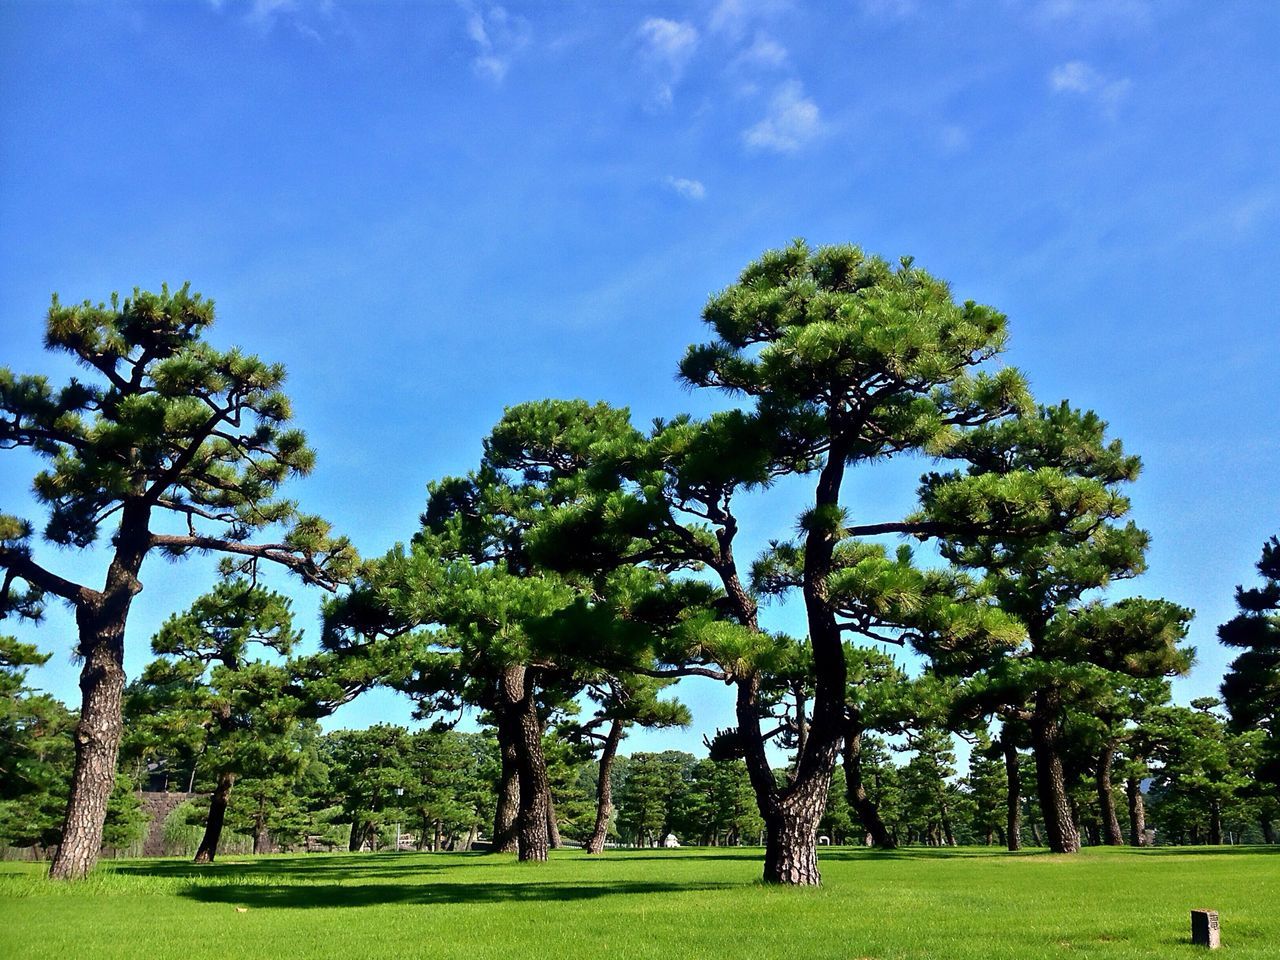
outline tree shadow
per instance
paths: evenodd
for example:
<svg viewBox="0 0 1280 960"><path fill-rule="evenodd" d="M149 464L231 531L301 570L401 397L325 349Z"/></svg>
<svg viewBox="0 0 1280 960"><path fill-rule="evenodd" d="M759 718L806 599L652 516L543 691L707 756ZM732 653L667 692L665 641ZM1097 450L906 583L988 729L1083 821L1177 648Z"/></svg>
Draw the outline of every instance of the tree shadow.
<svg viewBox="0 0 1280 960"><path fill-rule="evenodd" d="M581 901L621 895L686 893L711 891L741 885L709 883L623 882L592 884L547 882L499 883L442 883L298 884L274 886L259 884L191 885L178 895L204 903L218 903L261 909L354 908L393 904L482 904L508 902L564 902Z"/></svg>
<svg viewBox="0 0 1280 960"><path fill-rule="evenodd" d="M119 875L188 879L241 877L250 878L292 878L306 881L325 878L370 879L403 877L408 871L416 874L439 873L462 867L473 867L488 862L496 865L505 861L474 854L450 854L447 859L433 860L434 855L411 853L400 854L388 853L358 856L261 857L250 860L238 860L233 857L207 864L198 865L186 860L140 861L113 864L111 870Z"/></svg>

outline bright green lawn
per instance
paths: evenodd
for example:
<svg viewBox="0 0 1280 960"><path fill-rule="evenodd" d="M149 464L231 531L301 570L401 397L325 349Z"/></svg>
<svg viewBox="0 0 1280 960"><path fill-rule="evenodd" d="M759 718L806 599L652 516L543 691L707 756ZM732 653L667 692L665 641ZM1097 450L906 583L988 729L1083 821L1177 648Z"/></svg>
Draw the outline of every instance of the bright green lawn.
<svg viewBox="0 0 1280 960"><path fill-rule="evenodd" d="M815 891L758 886L760 850L611 851L600 859L562 851L547 865L519 865L509 858L479 854L392 854L238 858L203 869L175 860L115 861L80 885L54 885L40 879L36 865L0 863L0 957L231 960L242 958L456 958L464 960L495 958L783 958L799 960L893 958L1186 957L1202 955L1188 941L1190 907L1211 907L1221 912L1225 958L1280 958L1280 853L1254 848L1175 850L1090 849L1073 858L979 850L878 852L836 849L823 851L824 887Z"/></svg>

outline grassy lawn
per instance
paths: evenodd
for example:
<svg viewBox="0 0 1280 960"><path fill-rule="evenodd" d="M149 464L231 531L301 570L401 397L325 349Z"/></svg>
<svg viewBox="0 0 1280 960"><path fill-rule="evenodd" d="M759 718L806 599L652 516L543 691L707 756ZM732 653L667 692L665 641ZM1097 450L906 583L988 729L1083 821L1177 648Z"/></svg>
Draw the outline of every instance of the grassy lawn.
<svg viewBox="0 0 1280 960"><path fill-rule="evenodd" d="M38 865L0 863L0 958L183 958L431 958L473 960L492 958L795 958L799 960L890 958L1188 957L1201 955L1188 941L1190 907L1211 907L1221 912L1225 957L1280 957L1280 853L1256 848L1154 850L1090 849L1073 858L973 849L882 854L859 849L823 851L824 887L818 890L769 889L757 884L759 850L614 851L598 859L562 851L547 865L520 865L510 858L476 854L391 854L236 858L202 869L177 860L114 861L80 886L43 882Z"/></svg>

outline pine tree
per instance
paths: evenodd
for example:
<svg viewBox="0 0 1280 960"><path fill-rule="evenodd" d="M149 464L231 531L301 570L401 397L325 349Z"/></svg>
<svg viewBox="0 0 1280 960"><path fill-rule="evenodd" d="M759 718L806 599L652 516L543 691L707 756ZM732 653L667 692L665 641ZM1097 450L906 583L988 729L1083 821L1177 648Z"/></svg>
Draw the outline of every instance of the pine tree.
<svg viewBox="0 0 1280 960"><path fill-rule="evenodd" d="M0 515L0 568L5 572L0 614L27 613L44 597L56 597L74 609L78 630L76 653L83 661L76 762L61 841L49 875L58 878L82 878L97 860L120 744L125 629L134 597L143 589L142 563L153 551L174 557L211 550L251 563L262 560L283 564L309 582L333 588L352 558L348 542L332 538L324 521L299 514L293 503L276 497L285 480L309 472L315 460L301 432L290 427L291 407L283 391L284 369L237 350L219 351L202 338L214 320L213 303L183 287L179 291L141 292L122 302L65 306L55 298L48 315L45 342L50 349L70 354L91 376L55 389L45 377L0 370L0 448L28 448L51 464L35 477L34 492L48 510L43 539L59 547L85 550L108 534L107 567L99 588L67 579L34 558L32 522L12 515ZM282 525L285 533L276 541L252 541L252 535Z"/></svg>

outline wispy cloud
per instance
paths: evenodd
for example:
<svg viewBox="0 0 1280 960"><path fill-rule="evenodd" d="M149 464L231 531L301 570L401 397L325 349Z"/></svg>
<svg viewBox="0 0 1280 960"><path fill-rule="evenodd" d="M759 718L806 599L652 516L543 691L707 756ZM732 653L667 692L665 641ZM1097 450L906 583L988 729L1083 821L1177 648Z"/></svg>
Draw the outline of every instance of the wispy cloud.
<svg viewBox="0 0 1280 960"><path fill-rule="evenodd" d="M708 27L712 32L724 34L735 40L742 37L753 23L773 18L789 9L792 5L792 0L719 0L709 16Z"/></svg>
<svg viewBox="0 0 1280 960"><path fill-rule="evenodd" d="M674 90L699 44L699 32L691 22L654 17L645 20L637 30L641 45L640 54L646 69L656 82L655 101L662 106L669 106L674 98Z"/></svg>
<svg viewBox="0 0 1280 960"><path fill-rule="evenodd" d="M880 19L903 19L914 15L918 11L919 7L917 0L856 0L856 6L865 15Z"/></svg>
<svg viewBox="0 0 1280 960"><path fill-rule="evenodd" d="M1147 27L1152 23L1154 16L1152 4L1147 0L1040 0L1031 7L1032 18L1045 26L1059 29L1065 25L1084 30L1128 30Z"/></svg>
<svg viewBox="0 0 1280 960"><path fill-rule="evenodd" d="M690 201L702 201L706 195L705 185L699 180L671 176L667 176L664 181L667 187L680 196Z"/></svg>
<svg viewBox="0 0 1280 960"><path fill-rule="evenodd" d="M216 12L237 15L244 23L265 34L269 33L278 25L288 26L300 34L318 42L323 42L325 34L342 33L346 28L345 18L341 17L336 0L208 0L209 6Z"/></svg>
<svg viewBox="0 0 1280 960"><path fill-rule="evenodd" d="M1074 60L1056 66L1050 71L1048 81L1051 89L1054 93L1083 96L1097 101L1108 115L1114 116L1123 100L1127 97L1132 87L1132 82L1127 78L1112 79L1104 75L1086 61Z"/></svg>
<svg viewBox="0 0 1280 960"><path fill-rule="evenodd" d="M785 153L795 152L816 139L822 133L822 122L819 108L813 101L805 96L802 84L795 79L781 85L774 94L765 117L744 132L743 139L747 147Z"/></svg>
<svg viewBox="0 0 1280 960"><path fill-rule="evenodd" d="M490 6L482 9L471 8L467 20L467 33L478 49L471 65L478 75L496 84L500 84L505 78L516 55L528 45L531 32L528 20L511 14L502 6Z"/></svg>
<svg viewBox="0 0 1280 960"><path fill-rule="evenodd" d="M750 46L746 47L736 58L736 62L740 65L759 68L777 68L785 65L789 58L788 50L784 46L762 31L757 31Z"/></svg>

